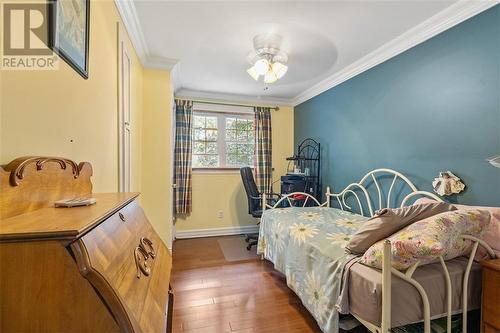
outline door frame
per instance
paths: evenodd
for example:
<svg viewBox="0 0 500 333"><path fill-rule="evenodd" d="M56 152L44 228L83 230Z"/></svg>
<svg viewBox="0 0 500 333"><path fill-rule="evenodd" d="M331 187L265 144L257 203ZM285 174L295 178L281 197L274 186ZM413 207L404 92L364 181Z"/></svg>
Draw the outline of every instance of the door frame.
<svg viewBox="0 0 500 333"><path fill-rule="evenodd" d="M126 42L126 34L122 25L117 21L117 71L118 75L117 79L118 93L118 180L118 192L127 192L131 191L132 166L132 137L131 104L131 57L131 53ZM129 63L128 79L123 77L123 70L125 55ZM128 93L125 93L124 80L128 80L127 85ZM128 130L129 140L126 139L127 132ZM123 109L128 106L128 110ZM127 100L125 103L125 97Z"/></svg>

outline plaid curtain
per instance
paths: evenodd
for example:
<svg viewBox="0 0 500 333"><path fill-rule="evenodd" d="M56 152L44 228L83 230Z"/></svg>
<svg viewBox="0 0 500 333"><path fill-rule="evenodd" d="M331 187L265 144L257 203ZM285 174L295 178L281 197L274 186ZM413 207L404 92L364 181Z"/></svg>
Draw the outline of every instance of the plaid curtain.
<svg viewBox="0 0 500 333"><path fill-rule="evenodd" d="M255 177L256 183L260 193L271 193L272 179L272 146L271 113L270 108L262 107L254 107L254 114L255 148L254 155Z"/></svg>
<svg viewBox="0 0 500 333"><path fill-rule="evenodd" d="M176 184L174 204L176 214L189 214L192 209L192 170L191 166L192 152L192 113L193 101L188 101L175 99L175 116L176 114L175 135L174 166L174 184Z"/></svg>

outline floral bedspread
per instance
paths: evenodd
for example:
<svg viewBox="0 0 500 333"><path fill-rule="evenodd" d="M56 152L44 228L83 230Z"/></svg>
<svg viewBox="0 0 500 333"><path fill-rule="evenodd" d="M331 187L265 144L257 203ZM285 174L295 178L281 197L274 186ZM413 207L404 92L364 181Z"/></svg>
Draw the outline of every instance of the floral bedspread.
<svg viewBox="0 0 500 333"><path fill-rule="evenodd" d="M319 207L291 207L266 210L262 216L257 250L257 254L263 254L266 259L274 263L275 269L285 274L288 286L298 295L304 305L315 318L324 333L338 333L338 315L335 305L340 292L343 266L354 256L345 253L344 248L349 238L368 218L333 208Z"/></svg>

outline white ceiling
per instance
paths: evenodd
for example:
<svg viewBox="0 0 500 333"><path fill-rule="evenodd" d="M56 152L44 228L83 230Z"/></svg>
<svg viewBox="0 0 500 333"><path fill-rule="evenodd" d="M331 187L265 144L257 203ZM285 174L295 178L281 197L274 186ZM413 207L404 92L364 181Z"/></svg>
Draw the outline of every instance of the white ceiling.
<svg viewBox="0 0 500 333"><path fill-rule="evenodd" d="M287 104L296 104L332 86L332 78L341 75L348 77L367 69L352 70L360 65L378 57L380 62L395 55L385 54L384 47L388 50L397 43L401 44L402 36L414 34L417 29L429 28L428 22L445 19L442 15L461 2L456 0L414 1L407 0L381 1L301 1L297 2L281 1L181 1L135 0L131 7L135 24L130 24L130 17L125 23L136 41L135 46L141 44L147 60L171 65L176 63L176 88L187 94L237 96L241 99L256 99L281 101ZM247 55L252 49L252 40L255 35L269 32L276 33L284 37L284 49L289 55L289 71L283 79L266 87L263 82L256 82L245 72L248 67ZM395 53L403 51L413 45L406 45ZM116 0L119 8L121 0ZM432 32L436 30L434 21Z"/></svg>

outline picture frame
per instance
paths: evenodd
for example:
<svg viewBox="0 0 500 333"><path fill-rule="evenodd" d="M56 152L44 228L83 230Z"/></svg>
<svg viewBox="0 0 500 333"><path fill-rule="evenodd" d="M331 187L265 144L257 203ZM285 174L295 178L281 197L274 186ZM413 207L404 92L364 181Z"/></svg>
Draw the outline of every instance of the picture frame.
<svg viewBox="0 0 500 333"><path fill-rule="evenodd" d="M89 76L89 50L90 28L90 0L48 0L49 12L49 42L52 50L86 80Z"/></svg>

